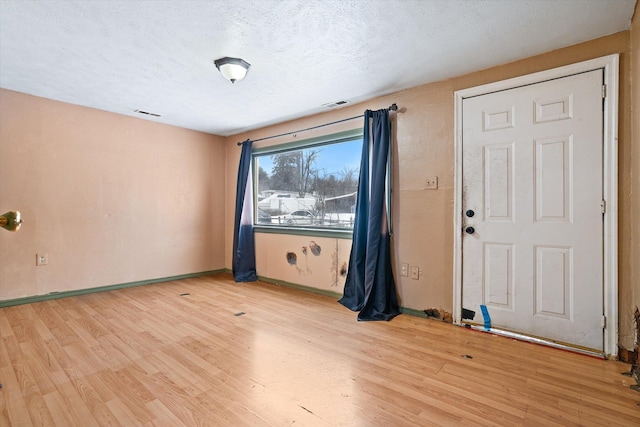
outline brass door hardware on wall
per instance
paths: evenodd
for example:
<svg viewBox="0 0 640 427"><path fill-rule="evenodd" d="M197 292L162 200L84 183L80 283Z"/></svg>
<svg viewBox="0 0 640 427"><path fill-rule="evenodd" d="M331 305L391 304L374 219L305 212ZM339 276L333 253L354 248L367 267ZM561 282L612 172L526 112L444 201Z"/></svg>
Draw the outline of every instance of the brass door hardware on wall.
<svg viewBox="0 0 640 427"><path fill-rule="evenodd" d="M5 213L0 216L0 227L1 227L9 231L16 231L19 229L23 222L21 218L21 215L19 211L10 211Z"/></svg>

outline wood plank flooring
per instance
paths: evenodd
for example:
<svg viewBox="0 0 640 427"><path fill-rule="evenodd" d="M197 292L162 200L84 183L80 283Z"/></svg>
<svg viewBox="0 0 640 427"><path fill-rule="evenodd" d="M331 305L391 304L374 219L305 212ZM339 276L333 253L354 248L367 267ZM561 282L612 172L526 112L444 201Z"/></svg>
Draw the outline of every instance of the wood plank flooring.
<svg viewBox="0 0 640 427"><path fill-rule="evenodd" d="M67 298L0 309L0 426L137 426L388 426L421 425L640 426L640 394L628 387L636 382L620 374L630 370L630 366L477 332L432 320L402 315L389 322L357 322L354 314L331 298L262 283L236 284L229 275L224 274Z"/></svg>

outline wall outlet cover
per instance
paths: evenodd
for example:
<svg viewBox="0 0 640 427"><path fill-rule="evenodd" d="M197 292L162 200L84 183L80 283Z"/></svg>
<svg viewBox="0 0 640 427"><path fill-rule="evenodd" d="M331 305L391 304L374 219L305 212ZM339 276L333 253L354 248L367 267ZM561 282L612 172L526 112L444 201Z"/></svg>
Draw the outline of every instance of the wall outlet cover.
<svg viewBox="0 0 640 427"><path fill-rule="evenodd" d="M402 263L401 266L401 270L400 275L405 277L409 275L408 272L409 267L407 263Z"/></svg>
<svg viewBox="0 0 640 427"><path fill-rule="evenodd" d="M425 181L425 189L437 189L438 187L438 177L436 176L430 176L432 177L428 177Z"/></svg>
<svg viewBox="0 0 640 427"><path fill-rule="evenodd" d="M47 265L48 263L48 255L45 253L39 253L41 254L36 254L36 266L40 266Z"/></svg>

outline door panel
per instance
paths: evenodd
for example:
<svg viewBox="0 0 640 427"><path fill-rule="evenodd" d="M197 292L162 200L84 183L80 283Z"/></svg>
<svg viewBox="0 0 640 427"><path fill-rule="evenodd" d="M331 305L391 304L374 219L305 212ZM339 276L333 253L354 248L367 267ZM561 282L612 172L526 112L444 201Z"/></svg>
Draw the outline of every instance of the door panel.
<svg viewBox="0 0 640 427"><path fill-rule="evenodd" d="M513 221L513 216L515 198L513 192L513 171L514 142L509 142L504 144L494 144L483 147L484 155L484 197L486 205L486 221Z"/></svg>
<svg viewBox="0 0 640 427"><path fill-rule="evenodd" d="M514 293L513 259L514 251L514 245L501 243L485 243L484 248L484 275L483 280L485 288L484 292L487 297L487 304L507 309L513 309L512 300L512 296Z"/></svg>
<svg viewBox="0 0 640 427"><path fill-rule="evenodd" d="M535 314L551 316L571 320L573 316L571 303L572 285L572 276L571 272L573 265L571 247L559 247L535 245L535 272L534 291L536 296L535 309Z"/></svg>
<svg viewBox="0 0 640 427"><path fill-rule="evenodd" d="M495 327L596 350L603 351L603 222L601 206L603 184L602 69L467 99L463 102L462 170L463 212L474 210L473 217L464 216L465 231L472 226L474 233L464 232L462 242L462 307L476 312L475 322L481 323L480 305L486 304Z"/></svg>
<svg viewBox="0 0 640 427"><path fill-rule="evenodd" d="M571 222L571 207L573 198L571 180L573 176L572 165L572 136L561 136L541 139L535 141L535 164L534 179L535 183L534 202L536 210L536 221Z"/></svg>

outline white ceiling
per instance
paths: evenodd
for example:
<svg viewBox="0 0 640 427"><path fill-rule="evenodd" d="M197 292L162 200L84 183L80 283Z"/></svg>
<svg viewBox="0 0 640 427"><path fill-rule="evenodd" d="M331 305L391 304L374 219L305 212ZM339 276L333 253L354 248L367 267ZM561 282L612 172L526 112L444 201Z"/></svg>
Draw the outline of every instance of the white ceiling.
<svg viewBox="0 0 640 427"><path fill-rule="evenodd" d="M0 87L34 95L225 136L324 111L323 104L344 99L354 103L526 57L628 29L636 0L333 0L91 1L46 1L0 0ZM240 57L252 64L246 79L233 85L221 77L212 61L223 56ZM137 109L163 115L160 119L134 113Z"/></svg>

